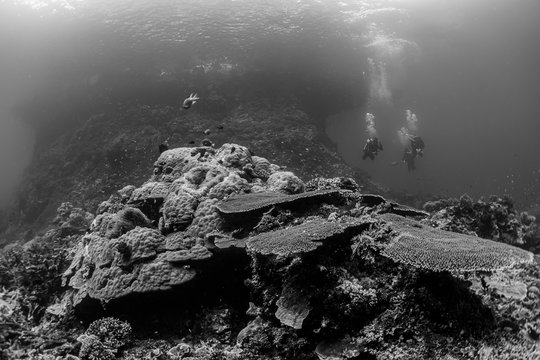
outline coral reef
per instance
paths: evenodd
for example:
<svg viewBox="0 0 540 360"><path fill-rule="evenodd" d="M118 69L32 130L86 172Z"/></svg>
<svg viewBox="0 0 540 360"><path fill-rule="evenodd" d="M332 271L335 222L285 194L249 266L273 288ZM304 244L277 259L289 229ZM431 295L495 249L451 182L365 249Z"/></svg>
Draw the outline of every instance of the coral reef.
<svg viewBox="0 0 540 360"><path fill-rule="evenodd" d="M288 208L297 206L306 207L311 203L315 203L323 201L330 203L338 203L343 200L342 196L338 190L319 190L317 191L309 191L294 195L284 195L280 193L272 192L261 192L232 196L218 203L217 210L222 214L230 218L239 217L237 218L253 215L257 215L268 210L273 207Z"/></svg>
<svg viewBox="0 0 540 360"><path fill-rule="evenodd" d="M379 195L359 193L361 187L349 178L318 178L304 184L293 174L252 153L248 148L228 142L222 147L177 148L164 151L154 164L154 171L142 186L123 186L98 207L96 219L65 204L46 239L60 241L62 252L56 250L63 262L55 265L53 253L42 250L45 258L32 254L30 245L5 251L0 262L0 280L7 290L0 292L0 320L8 326L0 329L0 357L22 359L118 359L193 360L226 359L245 360L386 359L534 359L538 352L539 325L537 314L540 298L540 265L530 252L513 246L471 235L431 227L435 216L422 211L390 201ZM52 280L43 287L41 303L32 298L37 276ZM500 207L482 210L498 214L498 229L503 228ZM74 314L88 326L86 331L72 321ZM65 288L59 285L59 275L67 265L69 259L72 263L63 273ZM70 217L73 212L72 232L62 230ZM86 234L78 224L90 225Z"/></svg>
<svg viewBox="0 0 540 360"><path fill-rule="evenodd" d="M257 254L266 255L276 255L284 257L311 252L324 245L326 242L333 243L337 242L340 237L345 238L349 238L359 232L366 224L352 220L341 223L330 221L325 221L321 219L313 219L302 224L283 229L260 234L250 238L247 241L247 249Z"/></svg>
<svg viewBox="0 0 540 360"><path fill-rule="evenodd" d="M323 190L291 195L282 195L276 191L295 192L303 191L303 184L293 173L278 171L279 167L274 165L268 166L269 171L277 171L267 176L267 181L253 177L253 163L250 151L243 146L227 143L217 149L203 147L170 149L163 152L154 164L154 172L148 181L140 187L118 192L119 198L112 198L99 206L103 212L94 220L89 233L84 236L71 266L65 273L64 281L78 291L73 304L79 308L90 299L96 299L105 304L132 294L165 291L188 283L202 275L206 261L210 261L213 256L211 251L217 242L209 242L206 238L217 231L225 230L225 220L219 213L240 214L264 210L271 206L316 203L328 201L339 202L343 200L337 190ZM344 224L329 232L329 236L344 232L354 226L350 224ZM266 191L244 195L234 195L249 192L255 186ZM217 243L223 248L223 240ZM264 162L260 156L257 163Z"/></svg>
<svg viewBox="0 0 540 360"><path fill-rule="evenodd" d="M295 194L303 192L305 187L303 182L295 175L291 172L287 171L277 171L269 176L267 180L268 186L268 190L276 192L282 192L288 194Z"/></svg>
<svg viewBox="0 0 540 360"><path fill-rule="evenodd" d="M68 202L64 202L58 207L56 216L52 222L55 226L59 227L62 232L62 235L71 235L82 234L86 232L94 218L92 214L79 208L74 207L74 205Z"/></svg>
<svg viewBox="0 0 540 360"><path fill-rule="evenodd" d="M380 217L390 222L390 228L399 234L383 249L382 254L396 261L417 267L438 271L491 271L510 267L522 263L532 263L534 254L509 245L466 235L458 234L431 228L406 218L392 214L385 214Z"/></svg>
<svg viewBox="0 0 540 360"><path fill-rule="evenodd" d="M61 274L69 264L73 256L70 248L78 242L81 232L86 231L93 216L82 210L64 202L57 211L57 216L51 224L48 231L43 235L35 238L23 245L15 244L4 248L0 253L0 359L53 359L75 353L78 325L71 321L72 315L70 303L61 299L65 291L61 283Z"/></svg>
<svg viewBox="0 0 540 360"><path fill-rule="evenodd" d="M513 201L507 197L491 196L488 200L480 199L475 202L469 195L463 195L460 199L448 198L428 202L424 204L423 209L431 213L427 222L431 225L442 229L469 234L474 234L481 237L520 246L533 251L540 246L540 235L538 231L538 226L535 222L535 218L524 212L519 213L514 207Z"/></svg>
<svg viewBox="0 0 540 360"><path fill-rule="evenodd" d="M132 329L129 323L121 321L118 319L111 317L102 318L91 323L83 336L82 334L79 341L84 345L81 348L79 355L82 359L99 359L102 354L103 353L110 357L109 353L113 355L112 358L114 358L118 351L125 346L128 342L132 333Z"/></svg>

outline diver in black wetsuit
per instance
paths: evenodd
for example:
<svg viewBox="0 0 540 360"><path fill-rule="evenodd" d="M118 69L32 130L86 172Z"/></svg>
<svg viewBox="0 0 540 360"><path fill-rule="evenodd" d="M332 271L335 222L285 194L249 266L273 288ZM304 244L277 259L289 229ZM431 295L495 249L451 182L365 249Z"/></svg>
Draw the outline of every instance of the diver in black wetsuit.
<svg viewBox="0 0 540 360"><path fill-rule="evenodd" d="M405 148L403 156L402 161L406 163L409 172L415 170L416 170L415 163L415 158L418 156L422 157L425 146L423 139L419 136L408 134L406 134L409 141L409 146Z"/></svg>
<svg viewBox="0 0 540 360"><path fill-rule="evenodd" d="M404 162L408 165L407 166L409 172L414 170L416 169L415 164L415 155L411 149L407 148L406 148L403 155L402 160Z"/></svg>
<svg viewBox="0 0 540 360"><path fill-rule="evenodd" d="M410 146L412 153L414 157L418 156L422 157L423 155L423 151L425 147L425 144L423 140L420 136L412 135L408 135L410 142Z"/></svg>
<svg viewBox="0 0 540 360"><path fill-rule="evenodd" d="M371 137L369 138L368 138L365 145L363 149L364 154L363 155L363 160L365 160L368 156L373 161L375 157L378 153L378 151L382 151L383 149L382 143L379 141L377 137Z"/></svg>

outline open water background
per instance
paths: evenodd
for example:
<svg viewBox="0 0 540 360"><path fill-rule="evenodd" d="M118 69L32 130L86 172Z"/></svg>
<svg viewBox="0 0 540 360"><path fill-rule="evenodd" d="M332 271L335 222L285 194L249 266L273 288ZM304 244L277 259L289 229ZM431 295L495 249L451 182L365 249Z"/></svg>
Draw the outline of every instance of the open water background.
<svg viewBox="0 0 540 360"><path fill-rule="evenodd" d="M346 162L369 173L373 180L389 188L416 194L432 193L456 196L465 193L475 196L507 193L515 198L520 208L539 207L540 200L540 0L484 0L470 1L416 0L390 1L236 0L156 0L150 1L104 0L3 1L0 5L0 205L5 206L11 199L36 146L46 147L50 139L74 127L105 104L118 100L147 103L178 104L188 91L178 79L193 72L228 74L232 81L241 77L254 88L284 91L286 96L300 97L323 133L333 142ZM418 132L426 142L425 157L417 162L417 172L408 173L403 165L390 166L403 152L396 131L405 124L405 112L408 108L418 116ZM367 136L364 118L366 112L374 113L376 129L385 149L375 161L361 161L361 151ZM174 84L166 94L152 92L153 84L161 82ZM201 100L197 111L205 109Z"/></svg>

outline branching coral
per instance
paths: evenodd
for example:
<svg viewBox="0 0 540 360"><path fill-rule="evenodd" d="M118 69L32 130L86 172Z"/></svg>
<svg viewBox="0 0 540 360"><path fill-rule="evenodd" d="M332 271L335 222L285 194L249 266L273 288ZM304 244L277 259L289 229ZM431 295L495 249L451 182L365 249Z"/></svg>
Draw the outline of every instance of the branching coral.
<svg viewBox="0 0 540 360"><path fill-rule="evenodd" d="M19 289L27 296L31 296L33 300L34 304L26 309L27 315L37 321L43 314L43 307L47 305L54 296L60 293L61 289L61 282L60 275L69 264L70 258L68 250L61 244L56 243L50 239L45 239L35 242L24 247L16 245L0 253L0 286L10 289Z"/></svg>
<svg viewBox="0 0 540 360"><path fill-rule="evenodd" d="M105 347L115 353L128 343L132 330L130 324L113 317L106 317L92 322L86 331L86 335L98 337L96 338L102 342Z"/></svg>
<svg viewBox="0 0 540 360"><path fill-rule="evenodd" d="M79 354L80 359L85 360L113 360L116 358L113 352L109 349L101 342L97 336L93 335L82 335L77 339L81 344L81 348Z"/></svg>

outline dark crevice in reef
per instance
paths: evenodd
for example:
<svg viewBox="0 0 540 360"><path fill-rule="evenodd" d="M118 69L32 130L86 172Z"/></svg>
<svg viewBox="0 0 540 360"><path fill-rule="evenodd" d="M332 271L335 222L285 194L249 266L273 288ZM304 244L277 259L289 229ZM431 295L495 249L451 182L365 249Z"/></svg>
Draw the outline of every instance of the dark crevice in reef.
<svg viewBox="0 0 540 360"><path fill-rule="evenodd" d="M435 331L442 333L451 333L455 336L470 336L478 338L495 328L495 320L491 309L483 305L481 297L470 291L470 282L453 277L449 272L428 272L418 274L416 280L412 285L410 295L421 311L427 315Z"/></svg>

